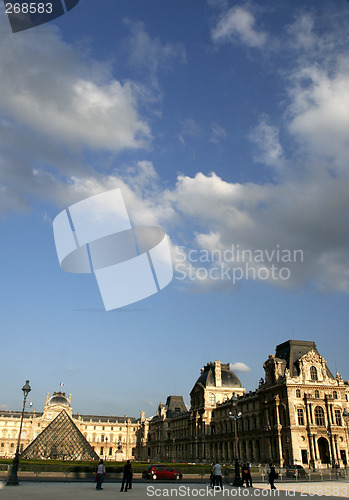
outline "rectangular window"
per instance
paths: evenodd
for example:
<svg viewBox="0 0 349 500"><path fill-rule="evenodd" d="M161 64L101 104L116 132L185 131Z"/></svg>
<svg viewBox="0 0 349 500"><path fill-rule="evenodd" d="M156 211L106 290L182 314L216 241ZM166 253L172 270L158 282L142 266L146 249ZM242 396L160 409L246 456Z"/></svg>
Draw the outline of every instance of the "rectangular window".
<svg viewBox="0 0 349 500"><path fill-rule="evenodd" d="M334 411L335 415L335 421L337 426L341 426L342 425L341 418L341 411L339 409L335 409Z"/></svg>
<svg viewBox="0 0 349 500"><path fill-rule="evenodd" d="M304 413L303 409L299 408L297 409L298 425L304 425Z"/></svg>

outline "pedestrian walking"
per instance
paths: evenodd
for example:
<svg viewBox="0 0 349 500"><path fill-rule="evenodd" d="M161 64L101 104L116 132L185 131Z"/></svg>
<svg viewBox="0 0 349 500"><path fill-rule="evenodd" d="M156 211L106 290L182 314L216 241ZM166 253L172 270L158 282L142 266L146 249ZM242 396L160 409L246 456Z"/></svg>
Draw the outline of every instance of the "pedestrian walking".
<svg viewBox="0 0 349 500"><path fill-rule="evenodd" d="M274 482L278 477L278 475L275 470L275 468L271 462L269 465L268 478L270 486L272 490L276 489Z"/></svg>

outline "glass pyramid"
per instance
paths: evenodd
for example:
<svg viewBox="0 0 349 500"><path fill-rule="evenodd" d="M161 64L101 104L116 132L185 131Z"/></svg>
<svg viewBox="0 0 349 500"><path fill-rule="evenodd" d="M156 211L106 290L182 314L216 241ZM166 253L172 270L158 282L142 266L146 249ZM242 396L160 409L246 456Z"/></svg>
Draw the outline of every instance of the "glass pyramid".
<svg viewBox="0 0 349 500"><path fill-rule="evenodd" d="M72 420L65 411L62 411L29 445L21 454L21 458L33 459L48 458L58 460L99 460L98 456L94 450Z"/></svg>

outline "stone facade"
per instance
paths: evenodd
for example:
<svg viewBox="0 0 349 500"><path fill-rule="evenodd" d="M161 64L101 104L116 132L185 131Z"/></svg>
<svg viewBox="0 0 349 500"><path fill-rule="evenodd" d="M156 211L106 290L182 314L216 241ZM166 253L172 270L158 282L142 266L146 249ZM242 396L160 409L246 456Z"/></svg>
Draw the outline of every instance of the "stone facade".
<svg viewBox="0 0 349 500"><path fill-rule="evenodd" d="M291 340L277 346L275 355L270 355L264 365L265 379L261 379L257 389L246 394L235 374L227 376L228 366L217 361L205 366L191 393L191 405L189 410L174 414L168 414L168 404L160 405L156 416L150 419L142 418L138 434L137 459L170 460L183 462L210 462L217 459L224 463L233 463L236 443L240 460L258 464L266 464L271 461L277 465L297 464L314 467L325 467L336 464L343 466L348 462L348 428L343 419L343 410L348 407L349 385L338 373L334 377L327 366L326 361L318 352L314 342ZM234 420L231 416L239 413L243 414L237 420L237 436L234 431ZM232 396L233 391L237 397L237 402ZM223 380L223 366L225 375Z"/></svg>
<svg viewBox="0 0 349 500"><path fill-rule="evenodd" d="M134 459L148 461L207 462L216 460L232 465L237 454L240 460L258 464L266 464L271 461L277 465L298 464L313 467L325 467L336 464L343 466L347 464L349 448L348 427L343 418L343 410L349 408L349 382L343 380L338 373L334 377L329 369L325 359L318 353L315 342L290 340L277 346L275 355L270 354L264 364L265 378L260 380L258 389L247 393L237 376L230 369L230 365L215 361L204 366L190 394L190 409L185 406L182 396L169 396L165 404L160 403L156 416L147 419L142 411L139 418L72 414L71 395L66 397L65 393L57 392L50 398L48 393L43 413L25 412L21 441L21 449L26 448L59 413L65 410L99 456L107 460L119 460ZM0 457L14 457L19 431L21 412L1 411L0 416Z"/></svg>
<svg viewBox="0 0 349 500"><path fill-rule="evenodd" d="M65 410L101 459L122 461L133 458L136 442L136 437L140 422L134 418L125 417L103 416L74 414L71 405L71 394L67 398L64 392L55 392L51 398L47 394L45 406L42 413L32 412L25 412L21 438L21 451L27 447L54 419L58 414ZM21 412L0 411L0 457L13 457L16 449L20 424Z"/></svg>

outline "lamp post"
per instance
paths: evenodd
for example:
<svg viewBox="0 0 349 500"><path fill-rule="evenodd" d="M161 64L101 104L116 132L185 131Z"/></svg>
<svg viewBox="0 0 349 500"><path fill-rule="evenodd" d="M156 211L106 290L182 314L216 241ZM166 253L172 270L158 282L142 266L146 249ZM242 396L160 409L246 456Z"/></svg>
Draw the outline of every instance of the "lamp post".
<svg viewBox="0 0 349 500"><path fill-rule="evenodd" d="M28 395L31 390L28 379L22 389L24 396L23 406L20 424L20 427L15 455L12 465L11 472L6 484L9 485L19 485L17 474L19 462L20 454L20 442L24 415L26 400Z"/></svg>
<svg viewBox="0 0 349 500"><path fill-rule="evenodd" d="M237 403L238 399L234 392L231 399L232 403L233 411L229 411L229 418L233 419L234 423L234 439L235 447L234 445L235 451L234 453L235 457L235 475L233 483L233 486L242 486L242 480L240 475L239 460L238 436L237 420L242 417L242 413L237 411Z"/></svg>
<svg viewBox="0 0 349 500"><path fill-rule="evenodd" d="M347 409L345 408L343 412L343 418L345 422L347 431L347 448L349 452L349 427L348 429L349 423L349 413ZM346 459L347 461L347 458Z"/></svg>
<svg viewBox="0 0 349 500"><path fill-rule="evenodd" d="M105 461L107 460L108 448L108 437L105 437Z"/></svg>

